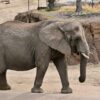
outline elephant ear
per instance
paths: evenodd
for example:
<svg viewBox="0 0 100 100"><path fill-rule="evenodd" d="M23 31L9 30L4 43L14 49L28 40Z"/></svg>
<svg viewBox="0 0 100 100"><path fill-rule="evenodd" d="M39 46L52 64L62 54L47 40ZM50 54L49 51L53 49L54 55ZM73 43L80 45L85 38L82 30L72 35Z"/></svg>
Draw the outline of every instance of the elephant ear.
<svg viewBox="0 0 100 100"><path fill-rule="evenodd" d="M55 23L51 24L47 26L40 31L39 36L40 40L46 44L47 45L56 50L60 52L66 56L69 57L67 56L71 54L71 52L70 47L68 43L65 39L64 34L63 36L63 32L60 31L59 27L60 26L56 24L58 23Z"/></svg>

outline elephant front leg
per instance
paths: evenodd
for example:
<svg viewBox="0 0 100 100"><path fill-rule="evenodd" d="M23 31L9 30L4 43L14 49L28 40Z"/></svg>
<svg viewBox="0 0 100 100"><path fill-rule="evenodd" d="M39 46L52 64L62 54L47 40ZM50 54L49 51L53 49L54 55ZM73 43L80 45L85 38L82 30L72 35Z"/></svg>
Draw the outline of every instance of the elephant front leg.
<svg viewBox="0 0 100 100"><path fill-rule="evenodd" d="M50 54L49 56L50 52L48 49L47 52L42 53L40 52L41 53L38 57L36 54L36 60L35 58L36 63L35 61L37 67L36 78L35 79L34 86L31 91L33 93L43 93L43 90L40 88L42 84L44 76L48 67L50 60Z"/></svg>
<svg viewBox="0 0 100 100"><path fill-rule="evenodd" d="M43 93L43 89L41 88L40 88L42 84L44 76L48 66L41 66L37 68L36 78L35 79L34 86L31 91L33 93Z"/></svg>
<svg viewBox="0 0 100 100"><path fill-rule="evenodd" d="M66 70L67 70L66 65L65 57L63 56L61 57L60 57L54 60L54 64L55 64L57 69L59 73L62 84L61 94L62 93L72 93L72 89L69 87L68 74Z"/></svg>

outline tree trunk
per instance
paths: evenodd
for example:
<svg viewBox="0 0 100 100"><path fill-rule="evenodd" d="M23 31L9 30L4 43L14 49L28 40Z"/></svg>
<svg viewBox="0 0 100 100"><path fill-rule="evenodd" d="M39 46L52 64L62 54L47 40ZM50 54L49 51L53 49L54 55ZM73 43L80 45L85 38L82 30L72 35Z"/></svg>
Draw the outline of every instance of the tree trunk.
<svg viewBox="0 0 100 100"><path fill-rule="evenodd" d="M81 13L82 11L82 0L76 0L76 11L77 13Z"/></svg>
<svg viewBox="0 0 100 100"><path fill-rule="evenodd" d="M48 4L48 8L51 10L55 7L54 6L56 0L47 0Z"/></svg>

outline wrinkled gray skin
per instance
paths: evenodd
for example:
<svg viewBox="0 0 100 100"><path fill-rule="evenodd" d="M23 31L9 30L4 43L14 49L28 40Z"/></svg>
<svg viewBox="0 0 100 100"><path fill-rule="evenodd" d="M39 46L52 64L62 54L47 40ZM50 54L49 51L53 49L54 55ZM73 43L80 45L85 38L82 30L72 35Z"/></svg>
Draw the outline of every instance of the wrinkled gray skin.
<svg viewBox="0 0 100 100"><path fill-rule="evenodd" d="M59 73L61 79L62 85L61 93L71 93L72 91L73 90L69 87L68 74L67 76L66 66L67 60L73 52L74 53L80 54L81 59L80 64L80 76L79 80L80 82L84 82L86 77L86 68L87 60L89 53L89 48L85 38L84 31L82 27L79 22L53 21L48 21L50 20L46 21L45 21L34 24L25 23L13 21L9 22L6 22L0 25L0 90L6 90L10 89L10 87L7 83L6 77L6 73L7 69L9 69L19 71L23 71L31 69L36 67L37 69L36 77L35 79L34 86L31 91L34 93L41 93L44 91L39 87L41 87L43 80L45 74L48 67L49 62L52 61L55 65Z"/></svg>

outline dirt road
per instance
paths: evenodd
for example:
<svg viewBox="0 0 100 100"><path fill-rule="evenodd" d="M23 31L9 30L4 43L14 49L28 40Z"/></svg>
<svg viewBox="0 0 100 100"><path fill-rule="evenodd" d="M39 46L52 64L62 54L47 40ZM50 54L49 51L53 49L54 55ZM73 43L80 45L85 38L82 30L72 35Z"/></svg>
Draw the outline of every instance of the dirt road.
<svg viewBox="0 0 100 100"><path fill-rule="evenodd" d="M8 91L0 91L0 100L32 100L32 97L35 100L66 100L64 99L71 100L100 100L100 64L93 66L95 65L88 65L87 72L87 79L85 83L79 83L78 79L79 73L79 65L75 66L70 66L68 67L70 86L73 90L73 93L71 94L60 94L61 84L59 76L56 70L56 69L52 63L51 65L50 63L49 68L45 76L42 88L44 89L44 93L42 94L31 94L30 91L33 85L34 79L35 79L36 69L30 70L31 71L22 72L18 72L9 70L7 75L8 81L12 88L12 90Z"/></svg>

